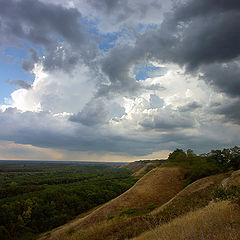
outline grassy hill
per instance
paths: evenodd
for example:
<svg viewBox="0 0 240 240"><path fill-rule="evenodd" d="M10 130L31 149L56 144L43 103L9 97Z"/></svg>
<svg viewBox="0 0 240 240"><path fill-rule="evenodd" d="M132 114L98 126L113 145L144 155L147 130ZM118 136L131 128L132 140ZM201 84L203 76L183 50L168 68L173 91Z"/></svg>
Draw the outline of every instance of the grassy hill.
<svg viewBox="0 0 240 240"><path fill-rule="evenodd" d="M43 235L38 239L45 240L116 240L133 239L140 240L144 239L148 240L159 239L210 239L240 239L240 170L235 170L239 168L239 155L234 151L227 151L201 156L197 156L190 151L186 153L178 149L169 156L168 162L151 170L146 174L131 188L123 194L85 215L69 223ZM131 165L132 171L136 173L146 168L147 164L140 161L138 167L136 162ZM224 159L225 155L230 160ZM235 155L226 155L229 153Z"/></svg>
<svg viewBox="0 0 240 240"><path fill-rule="evenodd" d="M57 229L53 230L51 234L47 233L39 239L69 239L69 232L76 231L82 231L86 232L86 228L88 227L92 228L93 224L98 224L105 221L111 226L113 221L123 221L124 218L149 213L154 207L160 206L168 201L173 197L181 190L183 189L184 183L184 172L175 166L170 168L156 168L152 170L144 176L131 188L123 194L98 208L86 216Z"/></svg>
<svg viewBox="0 0 240 240"><path fill-rule="evenodd" d="M131 198L127 201L125 194L135 194L139 187L144 195L143 186L151 186L158 176L166 184L161 184L163 192L167 191L164 187L176 184L175 180L168 181L164 181L164 177L170 177L165 172L177 173L180 169L173 168L159 168L153 170L146 175L131 189L124 194L106 204L91 213L87 216L52 232L51 234L41 239L93 239L97 240L106 239L127 239L138 235L142 232L146 232L146 235L140 236L140 239L163 239L161 238L153 238L156 232L163 231L162 229L166 229L166 223L172 224L177 226L181 226L181 221L188 221L188 225L192 223L191 231L194 231L194 226L197 225L196 220L196 216L200 216L199 224L205 217L210 221L206 214L207 213L214 216L211 221L216 220L211 224L216 227L215 232L217 232L217 228L220 224L227 225L232 234L237 231L237 227L240 222L238 211L232 211L232 209L238 209L239 206L230 202L227 204L224 202L214 203L213 200L215 197L217 190L222 188L223 186L227 189L234 184L240 187L240 172L237 171L219 174L200 179L196 181L174 195L168 202L165 197L161 198L158 194L159 203L158 207L151 211L151 204L147 212L145 207L149 200L139 199L138 208L134 207L125 209L125 211L120 211L113 208L114 204L119 204L119 201L130 206L134 206L137 202ZM218 208L227 215L231 211L233 221L237 222L230 230L229 226L230 222L226 217L226 221L222 221L223 214L218 217ZM172 190L167 190L170 198L177 189ZM106 211L105 219L102 218L103 209ZM179 239L170 235L168 239ZM136 212L135 209L142 209L142 212ZM181 174L179 175L180 179L184 176L180 170ZM195 227L196 235L199 231ZM204 232L208 233L208 229L205 229ZM115 215L108 215L109 213L113 214L115 211ZM98 219L100 213L101 220ZM123 199L128 203L124 203ZM212 205L211 209L208 205ZM163 228L160 227L162 224Z"/></svg>

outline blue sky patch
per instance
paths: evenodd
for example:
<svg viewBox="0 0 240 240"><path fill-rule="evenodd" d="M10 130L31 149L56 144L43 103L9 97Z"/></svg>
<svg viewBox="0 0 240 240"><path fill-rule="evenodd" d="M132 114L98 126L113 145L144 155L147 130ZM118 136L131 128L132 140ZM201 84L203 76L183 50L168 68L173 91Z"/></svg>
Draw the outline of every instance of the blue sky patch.
<svg viewBox="0 0 240 240"><path fill-rule="evenodd" d="M159 75L162 75L162 71L163 73L165 69L164 67L157 67L149 63L145 62L142 63L142 64L135 67L134 69L134 73L137 81L142 80L144 80L148 78L153 76L154 73L159 73Z"/></svg>
<svg viewBox="0 0 240 240"><path fill-rule="evenodd" d="M19 79L25 80L29 82L33 82L34 78L32 74L26 72L22 69L21 64L24 59L28 58L28 52L23 48L8 47L0 52L0 86L1 84L0 93L0 104L4 104L4 98L9 98L10 94L15 90L19 88L18 87L13 86L6 82L8 79L13 80L21 80Z"/></svg>

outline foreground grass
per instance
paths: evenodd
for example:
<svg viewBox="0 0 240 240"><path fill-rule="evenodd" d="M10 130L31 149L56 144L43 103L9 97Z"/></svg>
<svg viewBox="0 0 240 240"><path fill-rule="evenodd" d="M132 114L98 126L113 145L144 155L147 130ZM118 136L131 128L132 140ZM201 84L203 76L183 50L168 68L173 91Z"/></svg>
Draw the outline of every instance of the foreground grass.
<svg viewBox="0 0 240 240"><path fill-rule="evenodd" d="M134 239L135 240L188 240L192 239L197 240L236 240L240 239L240 210L239 205L232 203L228 201L224 201L220 202L214 203L202 209L187 214L170 222L159 227L151 230Z"/></svg>

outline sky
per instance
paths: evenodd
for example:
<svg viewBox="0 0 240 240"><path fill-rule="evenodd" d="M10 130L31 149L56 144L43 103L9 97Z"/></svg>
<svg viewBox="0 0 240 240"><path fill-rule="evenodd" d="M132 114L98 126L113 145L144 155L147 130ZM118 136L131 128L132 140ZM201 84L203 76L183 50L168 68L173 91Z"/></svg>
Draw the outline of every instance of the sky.
<svg viewBox="0 0 240 240"><path fill-rule="evenodd" d="M45 160L122 161L131 161L141 159L156 159L166 158L170 152L177 148L192 149L197 153L202 153L217 149L239 145L240 135L240 0L234 0L99 0L0 0L0 159Z"/></svg>

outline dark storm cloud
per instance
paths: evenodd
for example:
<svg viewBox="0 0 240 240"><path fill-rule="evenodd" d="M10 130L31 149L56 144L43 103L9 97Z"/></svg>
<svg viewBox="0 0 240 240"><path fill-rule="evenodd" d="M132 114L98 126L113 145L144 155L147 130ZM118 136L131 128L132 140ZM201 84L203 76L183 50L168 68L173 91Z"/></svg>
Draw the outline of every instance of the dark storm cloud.
<svg viewBox="0 0 240 240"><path fill-rule="evenodd" d="M189 0L184 3L177 3L175 6L176 11L175 14L175 18L179 20L184 20L189 19L193 17L201 16L210 14L213 12L223 12L240 9L240 2L237 0L203 0L199 1L193 0Z"/></svg>
<svg viewBox="0 0 240 240"><path fill-rule="evenodd" d="M40 1L24 0L17 1L13 0L6 1L4 0L0 0L0 30L1 38L0 43L5 44L21 45L25 41L29 42L34 45L41 45L44 49L45 58L41 59L45 70L61 69L67 71L72 68L74 68L81 56L86 62L91 58L95 57L97 51L93 43L89 44L89 35L84 24L80 22L81 18L81 13L75 8L65 8L59 5L48 3L44 3ZM30 50L30 58L23 61L22 64L22 68L26 71L31 72L34 66L34 64L40 60L38 56L37 51L32 48Z"/></svg>
<svg viewBox="0 0 240 240"><path fill-rule="evenodd" d="M230 12L218 13L204 17L193 18L189 24L185 27L183 29L181 34L183 35L180 40L176 50L176 60L181 64L186 64L190 68L194 68L202 64L208 64L214 62L221 62L228 61L239 56L240 52L240 27L238 23L240 20L240 11Z"/></svg>
<svg viewBox="0 0 240 240"><path fill-rule="evenodd" d="M239 112L240 106L240 99L236 99L236 100L228 104L218 106L215 110L215 113L219 114L224 115L226 123L227 122L232 122L236 124L240 124L240 110Z"/></svg>
<svg viewBox="0 0 240 240"><path fill-rule="evenodd" d="M33 86L28 82L26 81L21 79L19 80L11 80L9 79L5 82L13 86L17 86L24 89L29 89Z"/></svg>
<svg viewBox="0 0 240 240"><path fill-rule="evenodd" d="M240 96L240 63L236 61L235 61L223 64L214 64L203 66L201 69L202 74L203 72L203 76L201 78L208 82L214 86L215 86L221 91L233 97L235 97Z"/></svg>
<svg viewBox="0 0 240 240"><path fill-rule="evenodd" d="M135 46L122 46L112 50L102 63L102 70L108 77L111 84L103 87L99 90L105 93L107 88L110 91L120 90L125 91L124 87L131 89L136 89L135 79L129 76L131 67L142 61L153 60L162 63L167 63L171 62L179 64L181 66L186 66L191 73L196 73L200 66L216 63L228 63L237 58L240 54L240 9L238 0L232 1L188 1L176 5L173 11L166 14L164 20L157 30L151 30L137 37ZM238 84L235 75L228 70L229 77L224 83L221 78L217 78L207 71L205 81L210 82L219 87L223 91L230 92L234 95L238 94L238 90L232 91ZM228 72L224 69L225 77Z"/></svg>
<svg viewBox="0 0 240 240"><path fill-rule="evenodd" d="M200 65L215 62L221 62L228 61L240 55L240 27L238 23L240 20L240 9L226 8L220 9L217 4L210 3L212 11L208 14L204 11L192 12L188 17L182 13L182 9L189 8L195 8L195 5L200 1L188 1L184 4L181 4L176 8L174 12L168 13L160 27L157 31L148 32L139 38L136 44L136 48L141 51L145 51L146 56L164 62L174 62L183 65L187 65L190 69L198 67ZM212 1L205 1L206 8L207 10L207 3Z"/></svg>
<svg viewBox="0 0 240 240"><path fill-rule="evenodd" d="M81 44L82 42L86 40L85 36L84 26L78 21L81 15L77 9L66 9L59 5L55 5L50 3L46 4L39 1L25 0L16 1L12 0L4 1L6 0L0 0L0 23L1 21L0 30L2 38L7 38L8 40L15 37L16 42L20 39L30 41L35 44L41 44L45 46L50 44L54 41L53 37L57 35L62 37L71 43L77 45Z"/></svg>

